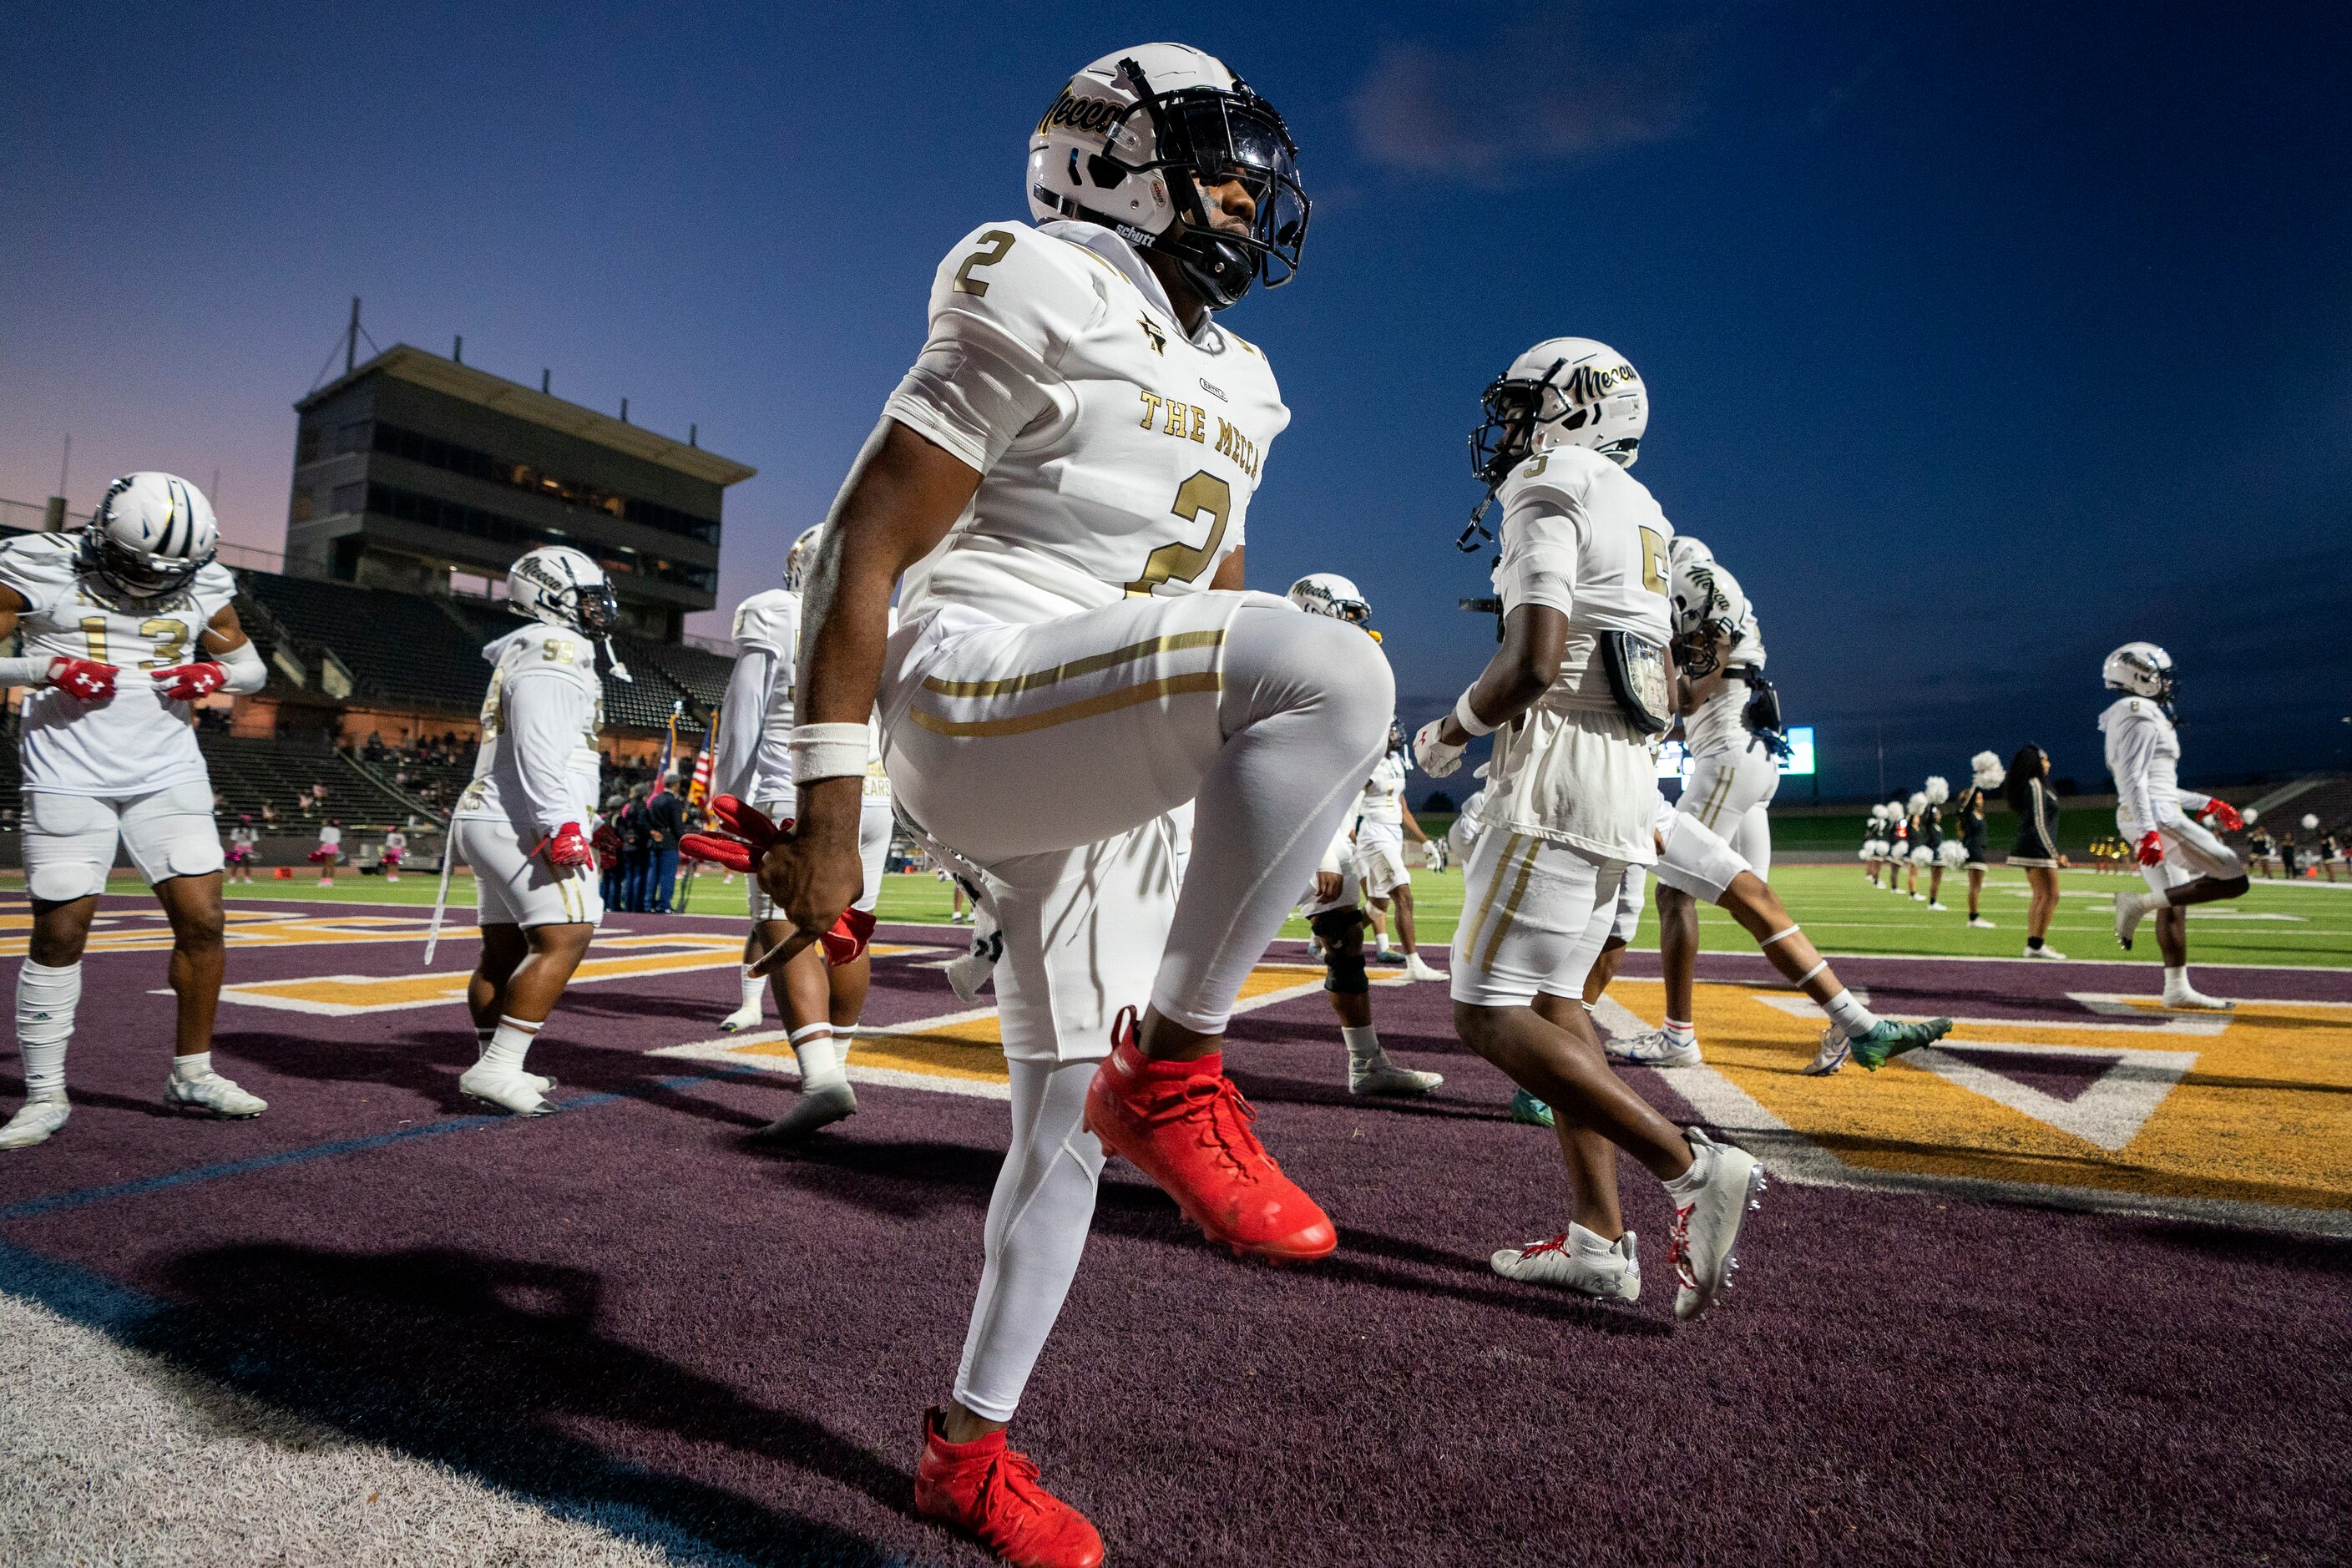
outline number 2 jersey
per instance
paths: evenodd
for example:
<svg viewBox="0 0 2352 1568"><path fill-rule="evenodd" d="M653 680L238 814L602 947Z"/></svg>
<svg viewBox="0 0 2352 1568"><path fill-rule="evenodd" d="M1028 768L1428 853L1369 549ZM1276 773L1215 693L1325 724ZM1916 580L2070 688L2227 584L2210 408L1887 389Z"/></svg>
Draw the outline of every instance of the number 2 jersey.
<svg viewBox="0 0 2352 1568"><path fill-rule="evenodd" d="M1670 637L1667 549L1673 528L1646 488L1607 458L1580 447L1556 447L1522 463L1496 490L1503 516L1495 583L1507 616L1524 605L1540 605L1563 613L1570 624L1559 669L1552 684L1528 711L1499 731L1489 773L1488 823L1568 844L1602 857L1646 866L1656 858L1653 830L1657 795L1651 743L1622 710L1610 681L1600 641L1609 632L1626 632L1663 648Z"/></svg>
<svg viewBox="0 0 2352 1568"><path fill-rule="evenodd" d="M601 760L597 743L602 721L603 686L595 667L595 646L587 637L567 628L534 622L487 645L482 656L495 667L480 713L481 738L474 778L459 798L457 818L503 820L524 846L533 846L569 822L589 828L598 802Z"/></svg>
<svg viewBox="0 0 2352 1568"><path fill-rule="evenodd" d="M1204 591L1223 559L1244 543L1246 515L1266 451L1290 417L1262 352L1211 321L1195 341L1182 331L1162 287L1132 247L1100 226L1058 219L1035 227L1015 222L983 226L950 252L934 279L927 343L884 411L983 474L971 505L940 548L910 577L899 608L909 625L950 604L998 622L1029 624L1097 608L1128 596Z"/></svg>
<svg viewBox="0 0 2352 1568"><path fill-rule="evenodd" d="M73 657L115 666L120 671L111 697L89 703L57 687L34 689L24 704L21 744L25 790L115 798L142 795L187 782L209 782L193 728L193 703L166 700L144 672L205 658L198 641L213 617L234 600L237 586L226 567L208 563L180 593L144 600L116 596L105 584L78 572L78 536L46 532L0 542L0 584L16 591L29 605L17 621L25 657Z"/></svg>

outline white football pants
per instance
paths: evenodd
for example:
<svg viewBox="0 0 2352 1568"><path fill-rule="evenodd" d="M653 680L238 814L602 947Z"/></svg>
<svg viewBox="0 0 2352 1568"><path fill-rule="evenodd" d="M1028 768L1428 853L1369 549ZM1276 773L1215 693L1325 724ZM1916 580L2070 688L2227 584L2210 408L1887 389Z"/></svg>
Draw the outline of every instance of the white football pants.
<svg viewBox="0 0 2352 1568"><path fill-rule="evenodd" d="M1780 777L1775 758L1762 742L1751 737L1747 745L1693 758L1691 776L1677 804L1677 810L1704 825L1730 847L1759 878L1769 881L1772 851L1768 807L1776 794Z"/></svg>
<svg viewBox="0 0 2352 1568"><path fill-rule="evenodd" d="M955 1391L967 1408L992 1419L1010 1419L1073 1277L1091 1219L1101 1147L1080 1125L1084 1094L1120 1009L1148 1001L1170 1020L1207 1034L1222 1031L1241 986L1311 876L1384 747L1393 704L1393 679L1377 645L1358 629L1260 594L1208 593L1175 598L1138 598L1039 625L1003 626L949 606L894 637L883 696L887 763L902 813L985 891L1004 939L994 977L1013 1089L1013 1141L991 1205L984 1269ZM1189 857L1178 816L1194 802Z"/></svg>

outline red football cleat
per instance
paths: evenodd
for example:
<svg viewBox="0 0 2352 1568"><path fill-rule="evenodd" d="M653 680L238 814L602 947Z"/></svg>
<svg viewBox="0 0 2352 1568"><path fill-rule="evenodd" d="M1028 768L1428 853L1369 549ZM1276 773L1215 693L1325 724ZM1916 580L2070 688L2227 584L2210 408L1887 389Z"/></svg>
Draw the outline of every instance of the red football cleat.
<svg viewBox="0 0 2352 1568"><path fill-rule="evenodd" d="M1336 1230L1319 1205L1284 1174L1250 1129L1256 1113L1222 1071L1221 1054L1188 1062L1154 1062L1144 1057L1138 1043L1135 1009L1123 1010L1114 1028L1114 1050L1088 1086L1085 1122L1109 1152L1123 1155L1151 1177L1210 1237L1241 1252L1288 1262L1322 1258L1337 1248Z"/></svg>
<svg viewBox="0 0 2352 1568"><path fill-rule="evenodd" d="M933 1407L925 1416L925 1447L915 1478L915 1507L919 1515L970 1533L1017 1568L1097 1568L1105 1559L1099 1534L1083 1514L1040 1486L1037 1467L1026 1455L1009 1449L1002 1431L963 1445L947 1442L942 1434L942 1411Z"/></svg>

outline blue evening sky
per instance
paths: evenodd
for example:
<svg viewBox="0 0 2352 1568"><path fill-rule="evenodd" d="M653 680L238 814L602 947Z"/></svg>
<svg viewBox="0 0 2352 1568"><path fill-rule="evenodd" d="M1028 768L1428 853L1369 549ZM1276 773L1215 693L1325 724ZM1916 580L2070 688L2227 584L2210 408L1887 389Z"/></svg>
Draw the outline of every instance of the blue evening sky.
<svg viewBox="0 0 2352 1568"><path fill-rule="evenodd" d="M723 605L772 583L785 542L816 518L921 335L927 279L942 250L978 222L1022 215L1024 135L1070 69L1118 46L1169 37L1219 52L1290 118L1317 207L1302 277L1235 309L1234 326L1268 350L1294 411L1250 520L1253 584L1276 590L1315 568L1354 575L1388 635L1409 726L1450 700L1491 648L1490 626L1453 608L1484 572L1448 543L1475 496L1462 448L1483 384L1530 341L1572 331L1612 342L1650 381L1655 413L1637 475L1750 586L1791 719L1820 727L1828 794L1899 784L2039 739L2067 773L2095 781L2098 656L2128 636L2164 641L2184 666L2191 775L2352 763L2352 700L2337 649L2352 568L2352 13L2340 6L1721 5L522 6L12 6L13 70L0 124L0 496L35 502L52 491L68 432L76 510L117 470L163 466L219 489L231 539L281 543L297 399L320 372L353 293L377 343L407 341L512 376L681 434L761 469L729 497Z"/></svg>

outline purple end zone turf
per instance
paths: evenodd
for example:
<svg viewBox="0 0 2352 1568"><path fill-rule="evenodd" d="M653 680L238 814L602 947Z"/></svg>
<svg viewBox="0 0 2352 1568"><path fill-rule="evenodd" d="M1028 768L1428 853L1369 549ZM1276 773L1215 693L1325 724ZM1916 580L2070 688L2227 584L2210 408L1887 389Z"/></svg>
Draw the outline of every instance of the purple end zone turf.
<svg viewBox="0 0 2352 1568"><path fill-rule="evenodd" d="M1342 1249L1324 1265L1278 1271L1213 1252L1129 1165L1110 1164L1087 1259L1013 1433L1055 1488L1097 1521L1118 1562L1359 1568L1367 1563L2325 1561L2340 1550L2352 1475L2341 1426L2352 1356L2352 1246L2178 1224L1776 1184L1752 1225L1731 1303L1694 1326L1673 1323L1663 1194L1630 1165L1623 1183L1647 1277L1639 1308L1612 1311L1493 1277L1487 1251L1563 1228L1561 1173L1550 1138L1504 1119L1509 1086L1453 1038L1444 985L1376 990L1382 1038L1402 1060L1448 1075L1437 1097L1402 1104L1352 1100L1326 1002L1312 994L1237 1018L1227 1058L1268 1145L1335 1215ZM789 1082L643 1052L711 1035L736 998L725 968L576 989L531 1056L581 1107L535 1122L473 1121L453 1082L474 1051L463 1014L449 1006L335 1019L225 1006L217 1059L273 1108L250 1124L183 1122L156 1113L171 1018L159 952L94 956L70 1065L75 1119L50 1145L0 1160L0 1241L94 1271L194 1312L152 1348L309 1412L552 1499L600 1458L619 1463L602 1481L665 1528L766 1562L986 1562L908 1511L920 1408L945 1397L980 1265L981 1224L1005 1136L1002 1103L868 1085L860 1114L798 1157L753 1157L736 1140L791 1102ZM1841 963L1854 981L1979 1014L2003 991L2131 990L2111 980L1906 960ZM230 978L399 972L413 949L292 947L233 951ZM939 973L893 958L877 963L875 1023L956 1010ZM615 917L611 929L736 931L736 922ZM198 1178L89 1199L90 1188L194 1171ZM943 951L961 931L887 931ZM436 1129L320 1154L318 1145Z"/></svg>

